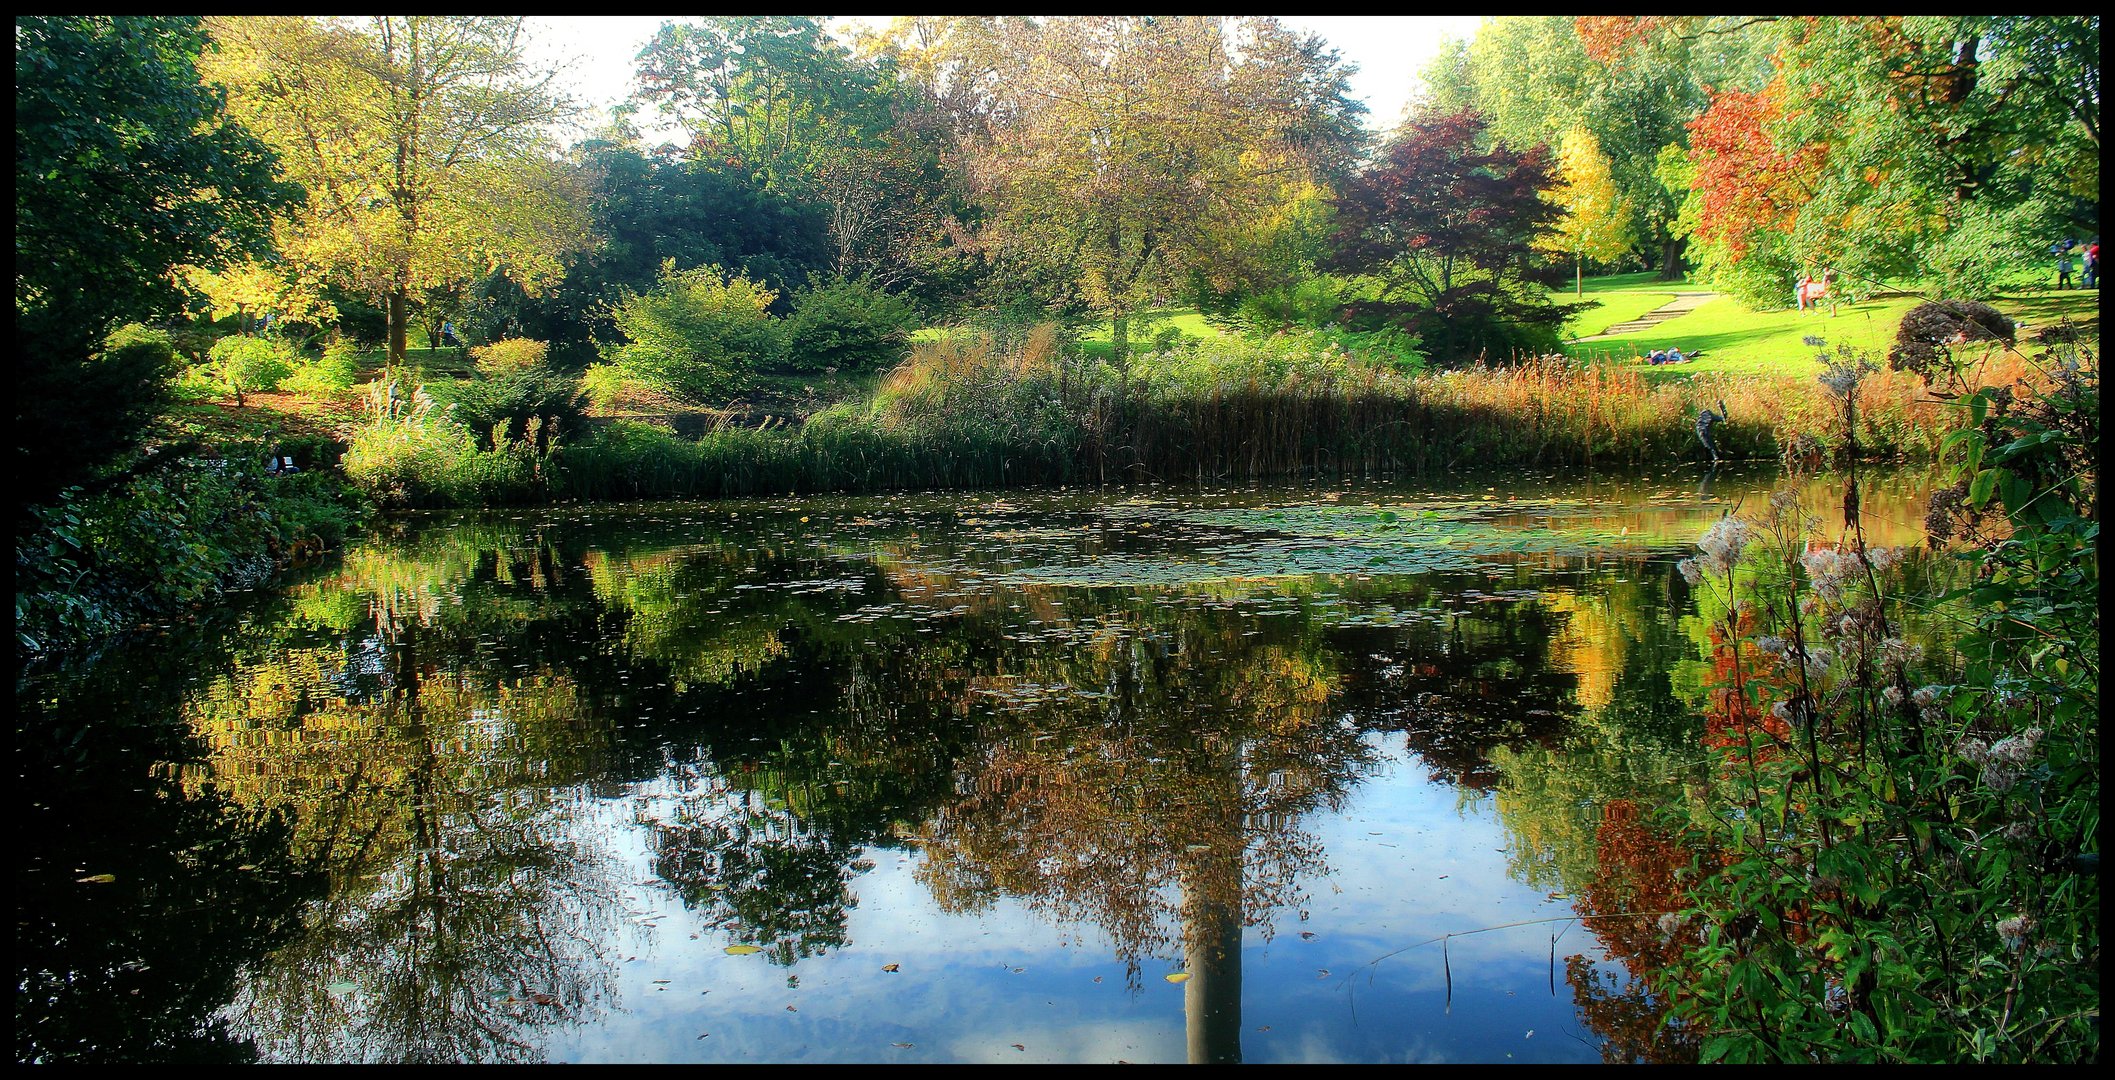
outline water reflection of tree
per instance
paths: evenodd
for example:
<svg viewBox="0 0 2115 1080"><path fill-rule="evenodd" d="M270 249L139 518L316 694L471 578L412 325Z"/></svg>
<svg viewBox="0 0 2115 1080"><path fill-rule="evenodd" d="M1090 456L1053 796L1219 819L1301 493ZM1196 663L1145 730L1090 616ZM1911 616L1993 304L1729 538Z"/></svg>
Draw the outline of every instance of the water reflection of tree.
<svg viewBox="0 0 2115 1080"><path fill-rule="evenodd" d="M967 769L961 795L924 826L928 857L917 873L945 909L979 911L1003 895L1017 897L1057 921L1088 923L1108 934L1135 987L1147 960L1181 953L1192 978L1191 1020L1195 1054L1208 1059L1238 1058L1239 951L1242 926L1272 930L1272 914L1305 902L1300 882L1325 871L1320 842L1298 826L1302 815L1319 807L1336 808L1373 755L1331 702L1336 676L1325 649L1310 637L1196 609L1098 613L1098 636L1088 647L1013 655L1006 666L1024 683L1077 690L1017 709L1012 722Z"/></svg>
<svg viewBox="0 0 2115 1080"><path fill-rule="evenodd" d="M676 811L672 819L653 823L654 873L675 887L686 905L702 911L707 925L724 931L733 942L758 945L773 962L783 966L848 945L847 911L856 904L849 879L874 865L859 856L859 848L840 835L811 826L796 816L771 807L758 792L710 785L710 795L692 795Z"/></svg>
<svg viewBox="0 0 2115 1080"><path fill-rule="evenodd" d="M1344 687L1345 704L1374 727L1398 730L1438 780L1484 791L1496 785L1501 774L1489 761L1497 747L1552 742L1563 734L1576 714L1577 674L1556 663L1551 644L1563 619L1529 597L1499 595L1500 584L1478 579L1474 590L1460 581L1423 581L1407 588L1400 603L1445 612L1438 623L1393 629L1347 628L1331 635L1341 652L1370 661L1350 667Z"/></svg>
<svg viewBox="0 0 2115 1080"><path fill-rule="evenodd" d="M594 775L608 732L581 725L581 698L569 680L546 669L530 673L461 665L473 642L517 627L524 600L516 585L542 592L563 570L558 554L532 545L509 558L470 559L466 577L422 581L415 561L348 559L345 587L367 592L373 621L326 646L282 651L235 669L193 699L192 725L215 745L212 771L192 783L223 785L248 805L286 808L297 818L296 850L331 876L332 888L300 939L275 953L246 984L228 1015L272 1057L291 1060L516 1061L537 1058L540 1027L581 1020L603 1007L614 992L614 964L599 951L618 920L615 862L565 837L566 818L580 809L560 793ZM319 669L313 679L288 680L279 672Z"/></svg>
<svg viewBox="0 0 2115 1080"><path fill-rule="evenodd" d="M166 722L175 711L185 661L225 655L218 630L205 634L196 653L178 653L152 641L115 650L86 672L41 673L18 685L14 854L16 995L14 1041L16 1062L236 1063L255 1060L256 1050L215 1011L233 994L243 969L300 931L302 903L321 892L322 881L291 856L292 821L277 809L245 806L220 791L189 789L174 770L203 751L186 729Z"/></svg>
<svg viewBox="0 0 2115 1080"><path fill-rule="evenodd" d="M1693 1061L1698 1048L1685 1032L1664 1026L1667 1001L1650 983L1649 974L1664 961L1668 938L1652 915L1613 917L1626 912L1661 912L1677 906L1674 872L1689 865L1691 856L1659 836L1641 806L1691 801L1703 776L1697 742L1704 725L1679 699L1667 672L1692 649L1676 622L1685 600L1680 580L1665 564L1627 571L1627 581L1594 581L1587 595L1554 605L1578 620L1580 611L1597 612L1596 627L1610 639L1580 644L1609 652L1613 681L1602 705L1584 710L1561 742L1500 747L1491 757L1502 776L1495 799L1510 840L1509 873L1530 885L1570 894L1583 923L1615 965L1597 964L1581 954L1566 958L1566 978L1583 1019L1601 1038L1605 1061Z"/></svg>

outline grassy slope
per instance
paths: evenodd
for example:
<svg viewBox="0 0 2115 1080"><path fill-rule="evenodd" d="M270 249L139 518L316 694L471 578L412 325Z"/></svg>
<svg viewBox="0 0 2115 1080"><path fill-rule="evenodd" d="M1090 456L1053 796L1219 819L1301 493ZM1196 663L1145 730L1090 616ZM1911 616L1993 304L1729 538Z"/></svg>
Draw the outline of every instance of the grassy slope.
<svg viewBox="0 0 2115 1080"><path fill-rule="evenodd" d="M1923 300L1914 296L1896 296L1840 305L1832 314L1827 308L1803 313L1794 308L1753 312L1724 296L1641 334L1577 343L1566 350L1575 357L1608 358L1630 361L1653 349L1678 346L1686 352L1702 349L1705 356L1694 363L1654 368L1635 360L1654 381L1680 380L1713 371L1741 374L1805 374L1816 350L1803 339L1814 335L1833 345L1850 345L1885 354L1903 314ZM2062 320L2097 323L2098 293L2077 290L2065 293L2037 292L1999 296L1993 303L2023 324L2027 333ZM1638 295L1641 287L1626 280L1646 275L1622 275L1615 279L1618 287L1609 291L1618 296ZM1569 300L1569 292L1556 295L1556 299Z"/></svg>
<svg viewBox="0 0 2115 1080"><path fill-rule="evenodd" d="M1563 329L1566 340L1599 333L1611 326L1634 319L1671 301L1678 291L1703 291L1685 277L1674 281L1661 280L1654 271L1585 278L1578 293L1571 288L1552 290L1549 295L1552 302L1559 304L1592 304L1568 320Z"/></svg>

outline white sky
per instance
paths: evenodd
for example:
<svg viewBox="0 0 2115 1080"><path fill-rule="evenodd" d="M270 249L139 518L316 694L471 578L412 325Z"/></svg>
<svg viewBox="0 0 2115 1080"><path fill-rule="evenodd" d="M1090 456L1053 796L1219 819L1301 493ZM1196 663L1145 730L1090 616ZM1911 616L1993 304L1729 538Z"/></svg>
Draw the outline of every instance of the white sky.
<svg viewBox="0 0 2115 1080"><path fill-rule="evenodd" d="M1473 36L1482 16L1279 16L1286 25L1319 34L1359 69L1351 88L1369 107L1368 126L1380 130L1392 128L1413 91L1416 73L1434 53L1442 37L1449 35L1465 39ZM592 107L591 123L605 118L607 109L631 93L635 55L667 16L547 16L528 19L539 52L554 59L571 61L568 76L573 92ZM885 17L860 17L864 21L886 22Z"/></svg>

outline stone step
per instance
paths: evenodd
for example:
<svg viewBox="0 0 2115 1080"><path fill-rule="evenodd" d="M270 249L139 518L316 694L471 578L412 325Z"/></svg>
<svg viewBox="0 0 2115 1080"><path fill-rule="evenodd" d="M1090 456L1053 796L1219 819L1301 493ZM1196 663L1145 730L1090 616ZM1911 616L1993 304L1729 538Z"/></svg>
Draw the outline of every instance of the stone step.
<svg viewBox="0 0 2115 1080"><path fill-rule="evenodd" d="M1630 334L1649 329L1662 323L1678 317L1715 298L1718 294L1705 292L1701 293L1678 293L1667 303L1632 320L1610 326L1598 333L1576 340L1587 341Z"/></svg>

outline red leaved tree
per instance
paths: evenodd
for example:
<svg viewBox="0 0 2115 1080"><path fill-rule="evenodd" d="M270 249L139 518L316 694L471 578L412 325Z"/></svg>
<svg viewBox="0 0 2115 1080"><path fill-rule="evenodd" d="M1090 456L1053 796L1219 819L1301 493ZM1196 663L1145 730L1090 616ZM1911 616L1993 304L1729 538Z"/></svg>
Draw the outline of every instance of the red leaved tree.
<svg viewBox="0 0 2115 1080"><path fill-rule="evenodd" d="M1521 152L1501 144L1486 149L1480 144L1487 120L1473 109L1414 116L1401 128L1378 164L1350 184L1340 207L1335 268L1372 277L1382 284L1367 311L1420 333L1430 354L1439 362L1500 361L1554 350L1569 307L1549 303L1545 287L1560 282L1564 268L1537 255L1534 242L1550 233L1559 211L1539 194L1552 184L1550 153L1541 145Z"/></svg>

